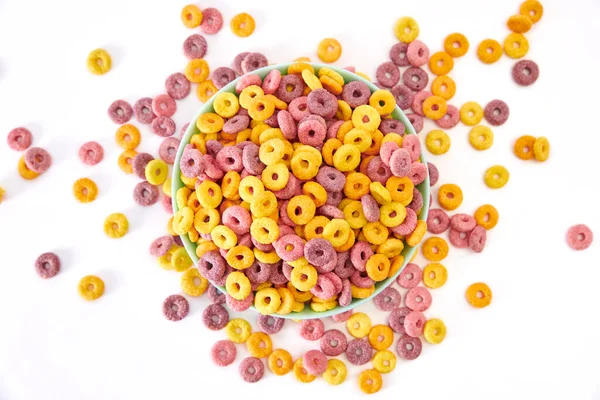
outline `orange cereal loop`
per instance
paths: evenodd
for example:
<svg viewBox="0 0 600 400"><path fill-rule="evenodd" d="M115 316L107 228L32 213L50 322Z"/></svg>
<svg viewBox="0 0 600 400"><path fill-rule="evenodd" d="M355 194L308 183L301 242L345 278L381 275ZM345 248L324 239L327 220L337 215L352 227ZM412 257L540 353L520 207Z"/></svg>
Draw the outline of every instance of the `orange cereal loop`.
<svg viewBox="0 0 600 400"><path fill-rule="evenodd" d="M253 32L255 28L255 22L252 16L246 13L240 13L233 17L230 24L231 29L234 34L240 37L246 37L250 36Z"/></svg>
<svg viewBox="0 0 600 400"><path fill-rule="evenodd" d="M507 36L504 42L504 50L506 55L514 59L522 58L527 54L529 49L529 45L527 40L525 36L519 33L512 33Z"/></svg>
<svg viewBox="0 0 600 400"><path fill-rule="evenodd" d="M494 206L487 204L481 206L475 211L474 216L476 223L481 226L487 230L493 229L496 225L499 218L499 214L497 210Z"/></svg>
<svg viewBox="0 0 600 400"><path fill-rule="evenodd" d="M189 28L195 28L201 25L203 19L203 15L200 9L195 5L191 4L184 7L181 12L181 19L184 25Z"/></svg>
<svg viewBox="0 0 600 400"><path fill-rule="evenodd" d="M462 202L463 198L462 191L458 185L452 184L444 184L439 188L438 193L438 201L441 207L446 210L452 211L458 208Z"/></svg>
<svg viewBox="0 0 600 400"><path fill-rule="evenodd" d="M477 52L479 59L486 64L490 64L495 62L499 60L502 54L502 48L500 44L496 40L490 39L485 39L479 44Z"/></svg>
<svg viewBox="0 0 600 400"><path fill-rule="evenodd" d="M79 293L82 298L88 301L92 301L97 299L103 295L104 291L104 282L98 276L89 275L82 278L79 283L78 288Z"/></svg>
<svg viewBox="0 0 600 400"><path fill-rule="evenodd" d="M206 103L218 90L211 80L205 80L198 85L196 92L197 97L201 102Z"/></svg>
<svg viewBox="0 0 600 400"><path fill-rule="evenodd" d="M88 178L82 178L77 180L74 184L73 189L73 193L76 199L83 203L88 203L94 201L97 195L98 191L97 186L94 181Z"/></svg>
<svg viewBox="0 0 600 400"><path fill-rule="evenodd" d="M319 78L320 81L323 87L324 88L330 92L335 95L338 95L342 93L343 88L341 84L339 83L333 78L329 76L324 75Z"/></svg>
<svg viewBox="0 0 600 400"><path fill-rule="evenodd" d="M430 96L423 101L422 109L425 116L433 120L438 120L442 118L446 114L447 110L447 104L445 100L441 97L437 96Z"/></svg>
<svg viewBox="0 0 600 400"><path fill-rule="evenodd" d="M535 137L529 135L520 136L516 141L514 145L514 154L519 158L523 160L529 160L534 158L534 146L536 139Z"/></svg>
<svg viewBox="0 0 600 400"><path fill-rule="evenodd" d="M132 174L133 172L132 166L132 162L135 157L138 153L134 150L124 150L126 151L122 152L118 159L118 164L121 170L124 172L128 174Z"/></svg>
<svg viewBox="0 0 600 400"><path fill-rule="evenodd" d="M119 127L115 134L117 144L125 150L132 150L136 148L139 144L141 140L140 130L135 126L131 124L126 124Z"/></svg>
<svg viewBox="0 0 600 400"><path fill-rule="evenodd" d="M466 293L466 297L468 302L473 306L477 308L482 308L488 306L491 302L492 298L492 294L491 290L488 285L484 283L479 282L471 285L467 288Z"/></svg>
<svg viewBox="0 0 600 400"><path fill-rule="evenodd" d="M374 369L369 369L361 372L358 379L359 386L362 391L367 394L371 394L376 393L381 389L382 385L382 378L380 373Z"/></svg>
<svg viewBox="0 0 600 400"><path fill-rule="evenodd" d="M194 59L189 61L185 69L184 73L187 79L191 82L196 83L200 83L204 81L208 78L210 71L208 64L204 59Z"/></svg>
<svg viewBox="0 0 600 400"><path fill-rule="evenodd" d="M314 74L314 69L312 65L308 64L305 62L295 62L289 66L288 69L288 75L291 74L301 74L303 70L307 69Z"/></svg>
<svg viewBox="0 0 600 400"><path fill-rule="evenodd" d="M529 17L533 23L537 23L541 19L543 15L543 6L539 1L535 0L529 0L522 3L520 7L520 14L525 15Z"/></svg>
<svg viewBox="0 0 600 400"><path fill-rule="evenodd" d="M469 48L469 42L467 38L463 34L459 33L453 33L448 35L444 41L444 49L450 56L455 57L460 57L466 54Z"/></svg>
<svg viewBox="0 0 600 400"><path fill-rule="evenodd" d="M432 73L436 75L446 75L453 69L454 63L453 59L448 53L444 52L435 52L430 58L429 63L429 67Z"/></svg>
<svg viewBox="0 0 600 400"><path fill-rule="evenodd" d="M455 95L456 91L456 85L453 79L446 75L442 75L435 78L432 84L431 88L433 95L443 98L445 100L449 100Z"/></svg>
<svg viewBox="0 0 600 400"><path fill-rule="evenodd" d="M441 261L447 256L449 249L447 242L443 238L437 237L429 237L422 245L422 254L427 260L436 262Z"/></svg>
<svg viewBox="0 0 600 400"><path fill-rule="evenodd" d="M398 40L405 43L409 43L413 41L418 37L419 33L419 27L415 19L409 16L405 16L398 19L394 26L394 33Z"/></svg>
<svg viewBox="0 0 600 400"><path fill-rule="evenodd" d="M23 156L19 159L18 164L18 171L21 177L27 180L32 180L38 177L40 174L37 173L29 169L26 164L24 156Z"/></svg>
<svg viewBox="0 0 600 400"><path fill-rule="evenodd" d="M532 20L528 16L520 14L510 16L507 22L507 27L512 31L516 33L524 33L528 32L531 28L532 24Z"/></svg>
<svg viewBox="0 0 600 400"><path fill-rule="evenodd" d="M315 380L316 376L309 373L304 367L302 358L299 358L294 362L293 367L293 371L295 378L299 381L303 383L309 383Z"/></svg>
<svg viewBox="0 0 600 400"><path fill-rule="evenodd" d="M303 57L299 57L294 60L294 62L311 62L311 59L309 57L301 56Z"/></svg>
<svg viewBox="0 0 600 400"><path fill-rule="evenodd" d="M342 48L341 44L336 39L330 38L326 38L321 41L318 46L317 54L320 60L327 63L331 63L336 61L341 57Z"/></svg>

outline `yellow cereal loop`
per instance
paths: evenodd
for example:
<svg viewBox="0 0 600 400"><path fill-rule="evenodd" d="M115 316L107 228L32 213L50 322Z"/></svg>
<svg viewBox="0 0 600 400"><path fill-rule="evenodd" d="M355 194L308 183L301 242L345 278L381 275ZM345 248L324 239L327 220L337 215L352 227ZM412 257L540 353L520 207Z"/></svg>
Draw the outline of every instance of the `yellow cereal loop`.
<svg viewBox="0 0 600 400"><path fill-rule="evenodd" d="M295 378L299 381L303 383L309 383L315 380L316 378L317 377L307 372L303 364L302 358L298 358L294 363L293 367L293 371Z"/></svg>
<svg viewBox="0 0 600 400"><path fill-rule="evenodd" d="M391 202L384 205L380 207L380 222L387 227L395 227L403 223L406 216L406 208L402 204L395 202Z"/></svg>
<svg viewBox="0 0 600 400"><path fill-rule="evenodd" d="M240 318L236 318L230 320L225 327L225 331L227 338L235 343L243 343L247 340L250 335L252 331L251 326L246 320Z"/></svg>
<svg viewBox="0 0 600 400"><path fill-rule="evenodd" d="M253 238L258 242L262 244L270 244L274 242L279 236L279 228L276 221L270 218L266 217L262 217L254 219L251 225L250 232Z"/></svg>
<svg viewBox="0 0 600 400"><path fill-rule="evenodd" d="M380 373L390 373L395 369L397 360L395 354L388 350L381 350L376 352L372 360L373 368Z"/></svg>
<svg viewBox="0 0 600 400"><path fill-rule="evenodd" d="M242 107L247 109L255 98L264 96L264 91L260 86L254 85L250 85L243 89L239 96L239 102Z"/></svg>
<svg viewBox="0 0 600 400"><path fill-rule="evenodd" d="M338 305L336 300L327 301L322 303L315 300L319 299L317 297L313 297L311 304L310 302L310 307L312 311L317 312L323 312L328 311L334 309Z"/></svg>
<svg viewBox="0 0 600 400"><path fill-rule="evenodd" d="M239 102L237 97L233 93L227 92L223 92L216 96L213 102L213 107L216 113L220 116L224 118L230 118L236 115L239 109Z"/></svg>
<svg viewBox="0 0 600 400"><path fill-rule="evenodd" d="M240 37L246 37L250 36L253 32L255 28L255 22L252 16L246 13L240 13L233 17L230 24L231 29L234 34Z"/></svg>
<svg viewBox="0 0 600 400"><path fill-rule="evenodd" d="M286 103L275 96L270 94L267 95L263 96L274 104L275 109L280 110L287 110L288 106L287 103Z"/></svg>
<svg viewBox="0 0 600 400"><path fill-rule="evenodd" d="M268 97L262 96L256 96L248 105L247 110L249 115L253 120L258 121L265 121L274 114L275 109L275 105Z"/></svg>
<svg viewBox="0 0 600 400"><path fill-rule="evenodd" d="M251 203L257 194L264 192L264 185L262 181L258 178L251 175L244 178L240 181L239 192L241 198L246 202Z"/></svg>
<svg viewBox="0 0 600 400"><path fill-rule="evenodd" d="M268 141L272 139L277 139L281 140L284 144L284 147L287 141L284 137L280 129L278 128L268 128L263 131L259 136L259 145L261 145Z"/></svg>
<svg viewBox="0 0 600 400"><path fill-rule="evenodd" d="M362 338L366 337L369 333L372 327L371 319L368 315L362 312L352 314L346 323L346 327L350 335L356 338Z"/></svg>
<svg viewBox="0 0 600 400"><path fill-rule="evenodd" d="M337 139L343 142L346 134L348 132L354 127L351 120L347 120L340 126L336 135Z"/></svg>
<svg viewBox="0 0 600 400"><path fill-rule="evenodd" d="M264 288L257 291L254 298L254 305L258 312L264 315L268 315L277 312L277 311L281 305L281 296L276 288Z"/></svg>
<svg viewBox="0 0 600 400"><path fill-rule="evenodd" d="M285 375L291 371L293 367L293 361L291 356L289 352L283 349L276 349L269 355L268 360L268 366L271 371L276 375L281 376Z"/></svg>
<svg viewBox="0 0 600 400"><path fill-rule="evenodd" d="M336 113L336 118L337 118L344 121L348 121L351 119L352 115L352 109L349 104L342 100L338 100L338 110Z"/></svg>
<svg viewBox="0 0 600 400"><path fill-rule="evenodd" d="M320 89L323 87L321 81L315 76L313 72L312 72L308 69L303 69L301 74L304 81L308 87L312 90Z"/></svg>
<svg viewBox="0 0 600 400"><path fill-rule="evenodd" d="M319 158L320 154L317 156L313 153L305 151L300 151L296 150L291 160L290 166L293 174L298 178L302 180L308 180L313 178L317 175L320 164ZM339 149L334 153L337 154Z"/></svg>
<svg viewBox="0 0 600 400"><path fill-rule="evenodd" d="M200 296L205 293L208 288L208 280L202 276L197 268L189 268L182 274L181 279L181 287L183 292L188 295L194 297Z"/></svg>
<svg viewBox="0 0 600 400"><path fill-rule="evenodd" d="M500 165L496 165L487 169L484 176L484 180L487 186L493 189L501 188L508 182L510 174L506 168Z"/></svg>
<svg viewBox="0 0 600 400"><path fill-rule="evenodd" d="M335 247L344 245L347 241L350 234L350 227L348 222L342 219L333 219L323 228L323 238L327 240Z"/></svg>
<svg viewBox="0 0 600 400"><path fill-rule="evenodd" d="M167 224L167 229L168 233L172 236L176 236L177 235L174 231L172 227L173 222L174 218L174 216L172 216L169 220Z"/></svg>
<svg viewBox="0 0 600 400"><path fill-rule="evenodd" d="M213 241L216 246L222 249L228 250L234 247L237 243L237 237L235 233L231 229L226 226L222 225L217 225L210 233Z"/></svg>
<svg viewBox="0 0 600 400"><path fill-rule="evenodd" d="M356 240L356 236L354 230L350 229L348 239L343 245L339 246L334 246L334 248L338 253L348 251L351 249L354 244Z"/></svg>
<svg viewBox="0 0 600 400"><path fill-rule="evenodd" d="M362 173L352 172L346 176L346 180L343 191L345 195L349 198L354 200L358 200L364 195L369 193L371 181L368 176Z"/></svg>
<svg viewBox="0 0 600 400"><path fill-rule="evenodd" d="M394 238L388 238L385 242L378 246L376 252L383 255L389 259L392 259L397 256L402 252L404 248L404 244L401 240ZM388 271L388 277L390 274ZM391 265L390 268L391 270Z"/></svg>
<svg viewBox="0 0 600 400"><path fill-rule="evenodd" d="M125 215L121 213L113 213L106 218L104 224L104 231L107 236L111 238L120 238L124 236L128 233L129 224L127 219Z"/></svg>
<svg viewBox="0 0 600 400"><path fill-rule="evenodd" d="M193 225L194 221L194 214L193 210L189 207L183 207L177 211L174 215L172 225L173 231L178 235L183 235L187 233Z"/></svg>
<svg viewBox="0 0 600 400"><path fill-rule="evenodd" d="M444 339L446 335L446 327L443 321L436 318L427 320L424 326L423 334L426 341L431 344L437 344L441 343Z"/></svg>
<svg viewBox="0 0 600 400"><path fill-rule="evenodd" d="M438 263L429 263L423 270L423 282L426 287L434 289L443 286L447 280L447 270L442 264Z"/></svg>
<svg viewBox="0 0 600 400"><path fill-rule="evenodd" d="M316 216L312 219L305 225L303 230L305 239L309 240L323 237L323 230L326 225L330 222L329 218L322 216ZM304 263L305 259L306 258L302 257L297 260L289 262L287 263L295 263L301 261ZM291 264L289 265L296 266L295 264Z"/></svg>
<svg viewBox="0 0 600 400"><path fill-rule="evenodd" d="M389 203L392 201L391 195L388 189L379 182L372 182L370 185L370 193L377 202L382 205Z"/></svg>
<svg viewBox="0 0 600 400"><path fill-rule="evenodd" d="M430 152L435 155L441 155L446 153L449 149L451 144L451 140L449 136L442 130L437 129L429 132L426 137L426 146L429 151Z"/></svg>
<svg viewBox="0 0 600 400"><path fill-rule="evenodd" d="M374 369L370 369L361 372L358 379L359 386L362 391L367 394L372 394L377 392L381 389L382 385L382 378L379 372Z"/></svg>
<svg viewBox="0 0 600 400"><path fill-rule="evenodd" d="M387 240L389 233L388 228L380 222L376 221L377 222L370 222L366 224L362 231L364 234L368 242L375 245L379 245L383 243Z"/></svg>
<svg viewBox="0 0 600 400"><path fill-rule="evenodd" d="M87 60L87 67L89 71L93 74L97 75L101 75L106 73L111 70L112 61L110 55L106 50L102 49L95 49L89 53Z"/></svg>
<svg viewBox="0 0 600 400"><path fill-rule="evenodd" d="M391 114L394 109L395 109L396 103L394 96L392 95L390 91L380 89L373 92L369 100L369 105L377 111L379 115L384 115Z"/></svg>
<svg viewBox="0 0 600 400"><path fill-rule="evenodd" d="M543 162L547 160L549 156L550 148L549 140L545 137L538 137L535 141L533 147L533 152L535 157L537 161Z"/></svg>
<svg viewBox="0 0 600 400"><path fill-rule="evenodd" d="M444 41L444 50L453 57L460 57L466 54L469 48L469 42L467 38L463 34L457 33L453 33L448 35Z"/></svg>
<svg viewBox="0 0 600 400"><path fill-rule="evenodd" d="M226 259L227 263L233 268L237 270L243 270L248 268L254 263L255 259L254 253L249 247L245 246L238 245L233 247L227 252Z"/></svg>
<svg viewBox="0 0 600 400"><path fill-rule="evenodd" d="M529 44L525 36L520 33L510 33L506 38L504 42L504 50L507 56L515 59L524 57L528 52L529 48Z"/></svg>
<svg viewBox="0 0 600 400"><path fill-rule="evenodd" d="M431 89L434 96L440 97L446 100L450 100L454 96L456 92L456 85L453 79L446 75L437 76L432 83Z"/></svg>
<svg viewBox="0 0 600 400"><path fill-rule="evenodd" d="M338 385L344 382L347 376L347 369L345 364L341 361L337 359L333 358L328 360L327 367L325 371L322 375L323 379L330 385Z"/></svg>
<svg viewBox="0 0 600 400"><path fill-rule="evenodd" d="M174 245L162 256L158 257L157 261L161 267L162 268L166 270L173 270L172 259L172 257L175 251L177 251L180 247L176 245Z"/></svg>
<svg viewBox="0 0 600 400"><path fill-rule="evenodd" d="M323 186L316 182L311 181L304 184L302 188L303 194L309 196L314 202L316 207L319 207L325 204L327 199L327 192Z"/></svg>
<svg viewBox="0 0 600 400"><path fill-rule="evenodd" d="M369 342L374 350L384 350L388 348L392 345L394 338L394 333L390 327L386 325L377 325L373 326L368 336Z"/></svg>
<svg viewBox="0 0 600 400"><path fill-rule="evenodd" d="M196 121L196 125L201 133L210 134L215 134L221 131L224 124L224 119L216 113L203 113ZM206 141L209 140L207 135Z"/></svg>
<svg viewBox="0 0 600 400"><path fill-rule="evenodd" d="M228 294L233 298L237 300L242 300L249 296L252 291L251 284L249 280L243 272L237 271L232 271L227 277L225 286Z"/></svg>
<svg viewBox="0 0 600 400"><path fill-rule="evenodd" d="M209 234L220 222L220 215L217 209L213 209L201 208L196 212L194 219L194 229L201 234Z"/></svg>
<svg viewBox="0 0 600 400"><path fill-rule="evenodd" d="M492 131L488 126L479 125L472 128L469 134L469 141L473 148L477 150L485 150L491 147L493 143L494 136Z"/></svg>
<svg viewBox="0 0 600 400"><path fill-rule="evenodd" d="M360 229L365 226L368 222L364 214L361 202L356 200L351 200L343 209L344 217L347 222L352 229Z"/></svg>
<svg viewBox="0 0 600 400"><path fill-rule="evenodd" d="M283 189L287 185L289 178L289 171L284 163L280 162L272 165L268 165L262 172L262 181L267 189L275 191Z"/></svg>
<svg viewBox="0 0 600 400"><path fill-rule="evenodd" d="M325 76L330 78L334 81L340 85L344 85L344 79L342 75L341 75L335 71L327 67L324 67L319 69L318 74L319 78L321 78Z"/></svg>
<svg viewBox="0 0 600 400"><path fill-rule="evenodd" d="M97 186L95 182L88 178L81 178L76 181L73 186L73 194L77 200L83 203L88 203L94 201L97 196L98 190ZM1 193L0 194L0 203L1 201Z"/></svg>
<svg viewBox="0 0 600 400"><path fill-rule="evenodd" d="M199 259L203 257L207 252L211 251L219 249L218 248L213 242L209 241L201 243L199 243L196 249L196 255Z"/></svg>
<svg viewBox="0 0 600 400"><path fill-rule="evenodd" d="M391 196L391 200L399 203L406 206L412 202L414 185L408 177L404 177L400 178L399 177L391 176L387 181L385 186Z"/></svg>
<svg viewBox="0 0 600 400"><path fill-rule="evenodd" d="M402 147L402 145L403 137L396 133L387 133L383 138L381 142L382 145L386 143L391 141L395 142L398 146L398 147Z"/></svg>
<svg viewBox="0 0 600 400"><path fill-rule="evenodd" d="M131 124L125 124L120 126L116 132L116 141L119 146L125 150L133 150L139 145L141 138L138 128Z"/></svg>
<svg viewBox="0 0 600 400"><path fill-rule="evenodd" d="M374 285L368 288L360 288L352 284L351 285L351 293L353 298L359 299L363 299L369 297L373 294L375 290L375 286Z"/></svg>
<svg viewBox="0 0 600 400"><path fill-rule="evenodd" d="M337 95L341 94L343 89L342 85L337 82L332 78L328 76L321 76L319 79L321 86L330 92L335 95Z"/></svg>
<svg viewBox="0 0 600 400"><path fill-rule="evenodd" d="M362 72L358 71L357 70L356 75L357 75L370 82L371 82L371 78L366 74Z"/></svg>
<svg viewBox="0 0 600 400"><path fill-rule="evenodd" d="M268 140L261 144L259 150L259 159L266 165L272 165L277 163L281 161L284 155L284 151L285 145L283 140L276 138Z"/></svg>
<svg viewBox="0 0 600 400"><path fill-rule="evenodd" d="M368 149L363 152L363 154L368 155L378 155L380 151L381 144L384 136L382 132L378 129L376 129L371 135L372 138L371 145Z"/></svg>
<svg viewBox="0 0 600 400"><path fill-rule="evenodd" d="M240 199L239 192L239 186L241 179L240 174L232 169L226 173L223 178L221 185L221 190L223 197L229 200L235 201Z"/></svg>
<svg viewBox="0 0 600 400"><path fill-rule="evenodd" d="M359 151L362 153L369 149L372 143L372 138L369 132L362 128L353 128L345 135L344 140L344 144L352 144L358 147Z"/></svg>
<svg viewBox="0 0 600 400"><path fill-rule="evenodd" d="M92 301L97 299L103 295L104 291L104 283L100 277L89 275L82 278L79 283L78 288L79 295L84 299L88 301Z"/></svg>
<svg viewBox="0 0 600 400"><path fill-rule="evenodd" d="M254 250L255 259L259 262L271 264L276 263L281 260L280 259L280 258L275 251L268 252L260 251L259 249L255 248L254 248L253 252Z"/></svg>
<svg viewBox="0 0 600 400"><path fill-rule="evenodd" d="M336 39L330 38L326 38L321 41L318 46L317 53L320 60L327 63L331 63L336 61L340 58L342 51L342 47L340 43Z"/></svg>
<svg viewBox="0 0 600 400"><path fill-rule="evenodd" d="M272 214L277 211L277 205L278 207L277 199L273 193L269 191L265 191L256 195L251 203L250 209L252 213L255 217L266 217Z"/></svg>
<svg viewBox="0 0 600 400"><path fill-rule="evenodd" d="M185 68L184 74L189 81L195 83L200 83L204 81L208 78L210 71L208 64L204 59L194 59L189 61Z"/></svg>
<svg viewBox="0 0 600 400"><path fill-rule="evenodd" d="M394 26L394 33L398 40L405 43L409 43L413 41L418 37L419 33L419 27L416 21L411 17L406 16L401 18L397 20Z"/></svg>
<svg viewBox="0 0 600 400"><path fill-rule="evenodd" d="M502 48L499 43L495 40L491 39L485 39L479 44L477 52L478 57L483 63L489 64L493 63L499 60L502 55Z"/></svg>
<svg viewBox="0 0 600 400"><path fill-rule="evenodd" d="M211 80L206 80L198 84L196 91L197 98L202 102L205 103L216 93L219 91Z"/></svg>
<svg viewBox="0 0 600 400"><path fill-rule="evenodd" d="M184 247L178 247L172 254L171 259L172 269L178 272L182 272L190 268L193 264L193 263L186 250Z"/></svg>
<svg viewBox="0 0 600 400"><path fill-rule="evenodd" d="M30 170L27 166L25 162L24 156L23 156L19 159L18 164L18 171L21 177L27 180L32 180L38 177L40 175L39 174L35 172Z"/></svg>
<svg viewBox="0 0 600 400"><path fill-rule="evenodd" d="M539 1L535 0L527 0L522 3L520 7L520 14L524 15L530 18L533 23L537 23L542 17L543 13L543 6Z"/></svg>
<svg viewBox="0 0 600 400"><path fill-rule="evenodd" d="M119 168L124 172L128 174L132 174L133 173L132 164L133 160L137 154L137 152L133 150L126 150L119 155L118 162Z"/></svg>
<svg viewBox="0 0 600 400"><path fill-rule="evenodd" d="M312 199L308 196L305 195L293 196L288 203L286 210L289 218L297 225L304 225L308 223L314 217L316 210L316 206Z"/></svg>
<svg viewBox="0 0 600 400"><path fill-rule="evenodd" d="M171 197L172 197L172 178L168 178L163 184L162 189L163 192L166 196Z"/></svg>
<svg viewBox="0 0 600 400"><path fill-rule="evenodd" d="M168 166L163 160L156 159L149 162L146 166L145 171L145 175L146 179L150 184L155 185L160 185L164 183L168 177L169 173Z"/></svg>
<svg viewBox="0 0 600 400"><path fill-rule="evenodd" d="M221 188L218 184L209 180L205 180L197 187L196 192L197 197L200 204L203 208L217 208L220 204L223 198Z"/></svg>
<svg viewBox="0 0 600 400"><path fill-rule="evenodd" d="M442 208L448 211L452 211L459 207L462 202L463 198L462 191L458 185L452 184L444 184L439 188L438 193L438 202Z"/></svg>
<svg viewBox="0 0 600 400"><path fill-rule="evenodd" d="M382 281L387 278L389 272L390 266L390 262L389 258L382 254L374 254L367 260L366 267L366 271L369 277L370 278L375 281L378 282Z"/></svg>
<svg viewBox="0 0 600 400"><path fill-rule="evenodd" d="M290 280L293 286L298 290L302 292L306 292L313 288L316 284L318 276L316 269L310 265L294 267L292 271Z"/></svg>
<svg viewBox="0 0 600 400"><path fill-rule="evenodd" d="M352 123L355 128L361 128L369 132L373 132L379 125L381 121L381 117L375 108L369 105L364 104L359 106L355 108L352 114Z"/></svg>
<svg viewBox="0 0 600 400"><path fill-rule="evenodd" d="M406 237L406 242L409 246L413 247L419 244L423 238L426 232L427 226L427 225L426 221L422 220L418 220L417 225L415 229L411 234Z"/></svg>
<svg viewBox="0 0 600 400"><path fill-rule="evenodd" d="M181 12L181 19L184 25L189 28L194 28L199 27L203 19L203 15L201 11L197 6L191 4L184 7Z"/></svg>
<svg viewBox="0 0 600 400"><path fill-rule="evenodd" d="M293 310L295 299L291 290L285 287L276 288L281 298L281 303L279 307L276 311L277 314L284 315L291 313Z"/></svg>

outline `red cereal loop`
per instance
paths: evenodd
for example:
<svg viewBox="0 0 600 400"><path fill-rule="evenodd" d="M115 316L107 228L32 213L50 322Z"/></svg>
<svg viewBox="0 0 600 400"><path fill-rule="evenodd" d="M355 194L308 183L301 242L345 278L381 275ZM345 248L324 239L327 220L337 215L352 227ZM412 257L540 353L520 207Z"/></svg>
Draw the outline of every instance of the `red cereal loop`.
<svg viewBox="0 0 600 400"><path fill-rule="evenodd" d="M19 151L24 151L31 146L33 138L31 132L27 129L23 127L19 127L10 131L8 135L7 140L8 145L12 150Z"/></svg>
<svg viewBox="0 0 600 400"><path fill-rule="evenodd" d="M220 31L223 25L223 19L221 13L217 9L213 8L207 8L202 11L203 16L202 21L200 28L204 34L215 34Z"/></svg>
<svg viewBox="0 0 600 400"><path fill-rule="evenodd" d="M589 227L583 224L578 224L569 228L567 232L567 242L570 247L575 250L583 250L588 248L591 244L593 240L593 233Z"/></svg>

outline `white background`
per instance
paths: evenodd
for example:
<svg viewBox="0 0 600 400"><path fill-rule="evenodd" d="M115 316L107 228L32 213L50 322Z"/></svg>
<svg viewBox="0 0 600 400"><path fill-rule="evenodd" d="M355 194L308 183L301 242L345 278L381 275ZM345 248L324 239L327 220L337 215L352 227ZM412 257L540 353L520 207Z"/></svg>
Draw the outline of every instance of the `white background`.
<svg viewBox="0 0 600 400"><path fill-rule="evenodd" d="M277 377L268 372L262 382L250 386L239 379L236 366L247 353L240 345L237 362L228 368L214 368L209 355L212 343L225 337L223 332L210 332L200 322L207 298L190 299L191 315L179 323L168 322L161 314L162 301L168 295L180 292L178 275L162 270L147 252L151 240L164 233L168 218L159 205L144 210L131 199L135 178L123 174L117 166L118 149L113 137L117 127L106 117L107 106L118 97L130 101L164 92L164 78L186 66L181 43L192 32L182 26L179 15L184 1L149 2L145 0L51 1L0 0L0 135L21 124L33 132L35 145L48 149L54 158L52 169L35 181L24 182L15 171L20 154L0 144L0 185L8 191L0 209L0 399L103 399L262 398L267 394L289 398L361 397L355 378L362 368L351 368L346 384L333 388L320 379L303 386L291 376ZM453 105L475 100L483 105L495 98L506 100L512 112L506 125L494 129L495 143L489 151L477 152L468 143L466 127L460 125L449 132L453 145L446 156L428 156L441 170L440 182L461 184L465 199L459 211L470 213L481 204L492 203L500 210L500 223L488 236L488 245L481 255L454 248L444 262L449 272L448 284L433 292L434 302L425 315L444 319L449 333L441 346L424 345L421 357L411 362L399 360L397 370L384 377L384 387L377 397L411 399L600 398L599 242L583 253L568 249L564 235L571 224L586 223L600 235L596 180L600 136L597 129L600 59L598 50L600 3L596 0L544 0L544 19L529 32L530 57L540 65L541 78L529 89L516 86L509 75L514 61L504 57L494 65L483 65L474 54L480 40L490 37L502 41L508 33L504 20L517 11L521 1L459 0L367 2L305 0L301 2L261 1L208 0L199 7L219 7L226 24L217 36L207 36L209 49L206 57L212 68L228 64L242 50L264 51L270 62L284 62L303 55L316 59L317 44L325 37L336 37L344 47L338 66L352 65L372 76L396 40L391 29L398 16L411 15L419 22L422 39L436 52L447 34L458 30L470 38L471 51L457 61L451 75L458 87ZM553 149L545 164L517 159L510 150L515 139L523 134L549 137ZM91 304L80 299L76 289L79 279L86 274L98 274L106 283L106 295ZM294 322L288 322L283 332L273 337L275 347L285 347L296 357L319 344L299 340ZM63 269L56 278L42 281L32 267L37 255L52 250L62 258ZM465 287L476 281L488 282L494 293L490 308L472 309L464 299ZM92 76L84 66L88 52L101 46L111 52L114 68L105 76ZM121 240L109 240L102 232L103 219L112 212L124 212L130 220L130 233ZM72 182L87 175L99 184L100 195L93 204L80 204L72 197ZM96 167L84 167L77 158L77 147L89 140L97 140L105 147L105 160ZM255 16L257 29L249 39L236 38L229 29L229 19L243 10ZM483 171L496 163L508 167L511 181L501 190L490 190L483 184ZM175 119L179 128L192 117L200 104L193 94L179 104ZM160 139L142 125L143 139L138 150L156 153ZM384 323L386 315L366 306L376 323ZM244 315L254 323L254 314Z"/></svg>

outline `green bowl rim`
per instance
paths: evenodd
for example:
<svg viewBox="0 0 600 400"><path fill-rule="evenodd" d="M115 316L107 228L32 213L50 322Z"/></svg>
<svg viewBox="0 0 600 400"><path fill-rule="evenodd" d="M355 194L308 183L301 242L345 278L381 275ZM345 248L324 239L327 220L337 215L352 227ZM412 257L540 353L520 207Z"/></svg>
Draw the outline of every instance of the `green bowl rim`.
<svg viewBox="0 0 600 400"><path fill-rule="evenodd" d="M285 315L273 314L271 315L283 318L300 320L327 317L342 313L355 308L371 300L393 282L409 262L416 251L416 247L406 246L401 253L404 257L404 262L401 268L392 276L375 284L375 289L372 295L363 299L353 299L351 303L345 307L338 306L325 312L316 312L307 307L301 312L294 312ZM196 122L199 116L207 112L214 112L213 103L218 93L227 92L235 93L235 86L242 77L238 77L213 95L200 109L196 116L190 123L185 133L182 137L173 166L172 175L172 201L174 214L178 211L176 196L177 190L185 185L179 178L180 174L180 160L185 147L190 141L192 135L198 132ZM345 82L356 81L364 82L372 92L381 89L362 77L356 74L341 68L324 64L310 62L316 72L323 67L330 68L343 76ZM429 175L428 173L425 181L416 186L423 196L423 205L419 220L426 220L429 210L430 196ZM402 122L405 126L408 134L416 134L414 128L402 110L397 105L392 114L393 118ZM295 62L271 65L251 72L258 75L262 78L273 69L279 69L283 74L287 74L288 67ZM195 246L189 239L187 235L179 235L188 254L196 267L199 261L195 251ZM427 166L423 152L421 152L421 161ZM225 289L214 284L221 292L225 293ZM256 310L252 304L250 309Z"/></svg>

